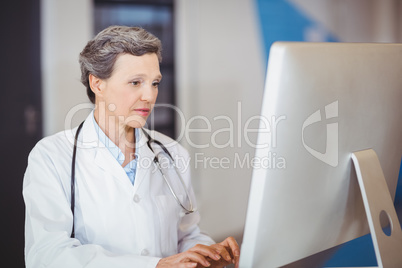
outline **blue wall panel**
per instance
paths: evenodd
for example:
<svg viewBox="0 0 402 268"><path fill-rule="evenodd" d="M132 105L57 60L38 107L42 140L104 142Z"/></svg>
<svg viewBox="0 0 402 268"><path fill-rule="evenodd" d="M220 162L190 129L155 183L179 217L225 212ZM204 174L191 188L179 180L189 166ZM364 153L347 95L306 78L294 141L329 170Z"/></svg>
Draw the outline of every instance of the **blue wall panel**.
<svg viewBox="0 0 402 268"><path fill-rule="evenodd" d="M306 31L309 29L313 29L318 27L325 30L323 31L327 33L323 37L323 41L329 41L327 42L338 41L335 37L321 25L320 25L300 11L290 3L284 0L257 0L257 6L261 29L263 37L265 50L268 59L269 50L273 42L278 41L306 41Z"/></svg>

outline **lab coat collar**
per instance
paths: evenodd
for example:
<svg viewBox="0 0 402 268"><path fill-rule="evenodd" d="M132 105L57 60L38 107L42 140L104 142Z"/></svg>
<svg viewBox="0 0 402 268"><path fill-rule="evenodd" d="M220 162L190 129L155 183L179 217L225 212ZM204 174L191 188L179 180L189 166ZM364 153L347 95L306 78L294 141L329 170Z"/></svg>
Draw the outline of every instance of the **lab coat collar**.
<svg viewBox="0 0 402 268"><path fill-rule="evenodd" d="M112 176L117 178L127 185L127 187L132 187L132 185L121 165L116 161L102 142L100 142L94 126L93 111L88 116L85 121L80 134L79 135L78 143L82 148L95 149L93 155L95 164ZM136 143L137 147L136 149L137 167L134 184L134 193L144 180L150 176L150 170L155 170L155 165L153 162L154 154L147 145L148 138L144 134L142 130L139 130L137 138L140 140Z"/></svg>
<svg viewBox="0 0 402 268"><path fill-rule="evenodd" d="M94 111L92 110L91 112L85 120L80 135L79 133L78 144L83 148L93 148L106 147L100 141L96 132L96 129L94 125L94 121L93 119L94 115Z"/></svg>

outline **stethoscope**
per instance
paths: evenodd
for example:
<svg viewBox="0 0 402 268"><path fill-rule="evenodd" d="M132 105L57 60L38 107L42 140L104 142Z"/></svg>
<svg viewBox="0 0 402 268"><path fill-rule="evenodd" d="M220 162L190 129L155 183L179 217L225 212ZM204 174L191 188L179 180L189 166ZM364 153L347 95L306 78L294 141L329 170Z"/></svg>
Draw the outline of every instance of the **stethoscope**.
<svg viewBox="0 0 402 268"><path fill-rule="evenodd" d="M145 130L141 128L148 140L147 145L152 152L153 152L155 156L153 160L154 163L157 167L175 200L184 210L186 215L194 212L195 210L194 208L186 186L182 177L176 165L172 156L165 146L159 141L152 138ZM189 204L189 208L185 207L178 197L162 169L159 160L152 147L151 143L157 144L164 152L168 157L170 165L174 167L176 173L179 178L187 197ZM79 126L75 135L74 145L72 158L71 175L71 209L73 217L73 223L72 228L71 239L75 237L74 221L75 201L75 166L77 150L77 142L79 134L85 121L83 121Z"/></svg>

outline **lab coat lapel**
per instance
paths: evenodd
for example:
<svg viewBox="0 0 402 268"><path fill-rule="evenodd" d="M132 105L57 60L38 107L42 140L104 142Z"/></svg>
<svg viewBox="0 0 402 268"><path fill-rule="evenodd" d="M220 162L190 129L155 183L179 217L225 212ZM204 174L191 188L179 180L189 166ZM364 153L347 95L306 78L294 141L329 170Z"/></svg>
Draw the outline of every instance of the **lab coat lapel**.
<svg viewBox="0 0 402 268"><path fill-rule="evenodd" d="M94 161L97 166L105 172L114 177L120 180L125 184L129 183L131 187L132 186L127 175L121 165L114 159L112 155L106 147L99 147L96 151Z"/></svg>
<svg viewBox="0 0 402 268"><path fill-rule="evenodd" d="M155 156L153 152L149 148L147 144L148 138L144 135L143 130L139 130L139 140L136 147L137 153L137 167L134 186L134 192L136 192L144 181L151 179L152 174L156 167L153 161Z"/></svg>
<svg viewBox="0 0 402 268"><path fill-rule="evenodd" d="M93 120L93 113L92 111L85 121L82 131L82 136L83 146L95 149L93 155L93 162L102 170L112 176L120 180L124 183L128 183L131 187L132 186L124 170L118 162L114 159L112 155L102 142L99 141L98 136L96 132Z"/></svg>

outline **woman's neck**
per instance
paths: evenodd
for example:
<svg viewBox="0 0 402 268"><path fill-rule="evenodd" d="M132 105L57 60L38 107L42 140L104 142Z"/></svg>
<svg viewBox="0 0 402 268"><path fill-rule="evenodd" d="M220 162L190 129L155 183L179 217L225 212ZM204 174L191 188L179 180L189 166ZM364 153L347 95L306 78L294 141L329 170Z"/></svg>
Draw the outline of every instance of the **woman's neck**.
<svg viewBox="0 0 402 268"><path fill-rule="evenodd" d="M102 130L105 134L114 144L120 148L120 149L127 159L131 154L135 153L135 129L124 124L124 122L120 122L118 117L110 115L107 115L103 112L99 112L99 109L95 108L94 112L94 116L97 123Z"/></svg>

